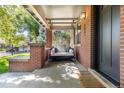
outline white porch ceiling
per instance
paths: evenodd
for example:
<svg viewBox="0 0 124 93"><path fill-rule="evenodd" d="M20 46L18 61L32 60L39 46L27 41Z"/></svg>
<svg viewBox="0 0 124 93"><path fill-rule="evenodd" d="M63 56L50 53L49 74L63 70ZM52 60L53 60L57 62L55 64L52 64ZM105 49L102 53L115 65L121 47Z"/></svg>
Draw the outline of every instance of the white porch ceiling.
<svg viewBox="0 0 124 93"><path fill-rule="evenodd" d="M42 7L44 11L46 17L49 18L75 18L79 17L80 12L81 13L83 6L81 5L42 5Z"/></svg>
<svg viewBox="0 0 124 93"><path fill-rule="evenodd" d="M83 9L83 6L81 5L42 5L42 7L45 17L49 19L53 19L52 18L56 20L54 20L49 21L48 19L48 24L50 22L54 29L54 25L55 27L58 26L66 26L64 27L69 26L71 27L73 24L74 19L72 18L78 18L81 13ZM59 19L56 19L57 18ZM69 18L71 19L68 19Z"/></svg>

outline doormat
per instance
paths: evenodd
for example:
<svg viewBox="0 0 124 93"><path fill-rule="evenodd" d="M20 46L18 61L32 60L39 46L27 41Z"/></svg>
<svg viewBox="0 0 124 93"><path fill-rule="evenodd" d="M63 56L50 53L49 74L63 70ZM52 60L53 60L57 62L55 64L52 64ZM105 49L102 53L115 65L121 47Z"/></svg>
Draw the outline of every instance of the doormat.
<svg viewBox="0 0 124 93"><path fill-rule="evenodd" d="M80 77L80 79L81 87L88 88L104 88L106 87L102 84L100 84L102 83L98 81L90 72L86 71L83 72L82 70Z"/></svg>

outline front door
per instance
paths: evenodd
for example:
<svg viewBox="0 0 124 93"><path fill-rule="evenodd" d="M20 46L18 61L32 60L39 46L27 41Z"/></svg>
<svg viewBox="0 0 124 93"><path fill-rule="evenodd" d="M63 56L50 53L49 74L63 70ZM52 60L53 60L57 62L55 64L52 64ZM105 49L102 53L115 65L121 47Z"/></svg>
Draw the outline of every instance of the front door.
<svg viewBox="0 0 124 93"><path fill-rule="evenodd" d="M120 78L120 62L119 58L120 60L119 52L120 46L119 48L120 34L120 7L118 6L103 6L101 7L100 8L100 40L99 44L100 48L98 49L100 49L100 53L99 68L98 67L99 71L100 71L107 75L113 79L119 82Z"/></svg>

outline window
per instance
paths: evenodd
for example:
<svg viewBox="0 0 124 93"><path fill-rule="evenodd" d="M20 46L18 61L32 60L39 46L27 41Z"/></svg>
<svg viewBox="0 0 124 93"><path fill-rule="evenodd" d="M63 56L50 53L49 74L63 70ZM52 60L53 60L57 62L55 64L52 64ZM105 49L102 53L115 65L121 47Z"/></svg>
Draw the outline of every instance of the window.
<svg viewBox="0 0 124 93"><path fill-rule="evenodd" d="M76 39L75 37L76 41L75 39L76 42L74 43L79 44L81 43L81 29L80 31L81 27L78 25L77 25L75 33L75 34Z"/></svg>

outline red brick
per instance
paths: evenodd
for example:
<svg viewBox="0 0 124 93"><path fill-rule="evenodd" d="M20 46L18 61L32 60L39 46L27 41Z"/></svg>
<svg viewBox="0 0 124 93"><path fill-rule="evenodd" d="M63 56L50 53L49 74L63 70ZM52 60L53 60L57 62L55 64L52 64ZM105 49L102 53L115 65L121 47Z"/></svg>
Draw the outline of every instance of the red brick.
<svg viewBox="0 0 124 93"><path fill-rule="evenodd" d="M76 46L76 49L77 53L76 53L78 58L77 58L81 64L88 68L92 67L91 66L91 6L90 5L86 5L86 7L85 5L82 11L86 11L86 18L81 20L81 45L80 46Z"/></svg>
<svg viewBox="0 0 124 93"><path fill-rule="evenodd" d="M47 41L46 46L47 48L51 48L52 46L52 31L51 30L47 30Z"/></svg>
<svg viewBox="0 0 124 93"><path fill-rule="evenodd" d="M9 71L32 71L36 69L42 68L42 67L44 63L44 46L40 44L34 43L30 45L30 60L29 58L28 62L19 62L21 61L17 62L10 62L9 65Z"/></svg>
<svg viewBox="0 0 124 93"><path fill-rule="evenodd" d="M120 49L124 49L124 42L123 44L124 40L124 6L120 6L120 20L121 18L120 23ZM123 76L124 70L124 50L120 50L120 87L124 87L124 74Z"/></svg>

